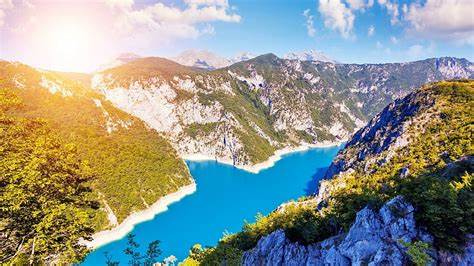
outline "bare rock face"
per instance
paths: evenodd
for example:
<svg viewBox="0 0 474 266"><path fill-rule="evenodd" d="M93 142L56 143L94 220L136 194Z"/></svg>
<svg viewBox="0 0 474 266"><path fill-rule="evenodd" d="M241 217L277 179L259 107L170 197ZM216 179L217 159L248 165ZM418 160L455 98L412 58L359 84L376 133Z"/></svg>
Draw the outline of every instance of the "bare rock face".
<svg viewBox="0 0 474 266"><path fill-rule="evenodd" d="M433 237L416 226L414 215L414 207L401 196L397 196L385 204L378 212L367 207L358 212L355 221L347 233L335 236L318 243L306 246L298 243L292 243L285 235L284 230L278 230L260 240L255 248L244 253L243 258L243 265L356 265L404 265L409 263L410 259L406 252L406 248L402 245L402 241L408 243L419 240L429 243L433 243ZM454 265L471 265L474 261L474 246L472 241L468 241L464 254L451 254L430 250L429 253L435 263Z"/></svg>

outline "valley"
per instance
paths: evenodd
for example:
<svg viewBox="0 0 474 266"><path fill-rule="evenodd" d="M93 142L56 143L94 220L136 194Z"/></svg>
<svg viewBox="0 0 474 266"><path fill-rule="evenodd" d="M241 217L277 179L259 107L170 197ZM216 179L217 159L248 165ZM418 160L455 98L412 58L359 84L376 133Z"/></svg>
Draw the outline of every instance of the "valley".
<svg viewBox="0 0 474 266"><path fill-rule="evenodd" d="M439 58L399 64L358 65L281 59L272 54L267 54L220 69L209 71L183 66L162 58L145 58L98 73L92 78L92 87L118 108L141 119L151 127L165 134L181 157L188 158L193 155L228 163L247 170L271 157L278 150L313 145L336 145L345 141L360 127L390 102L406 94L425 83L445 79L474 77L473 64L466 60L453 58Z"/></svg>
<svg viewBox="0 0 474 266"><path fill-rule="evenodd" d="M2 86L22 100L21 107L8 110L6 114L21 119L44 119L63 141L77 147L79 157L90 167L92 179L87 183L91 190L86 196L96 203L88 211L93 229L85 243L91 247L97 247L122 238L138 224L150 220L154 221L168 212L168 205L196 191L196 186L184 160L203 161L217 161L255 174L266 173L277 167L280 159L290 155L284 154L309 149L338 146L349 140L350 136L387 104L408 94L421 84L447 78L472 78L473 64L464 59L446 58L433 59L401 64L359 65L277 58L274 54L266 54L213 71L184 66L162 58L138 58L92 75L38 70L18 63L1 62ZM336 173L349 167L336 161L329 169L329 173ZM180 256L184 258L184 249L180 249ZM408 73L417 73L408 79ZM279 199L285 202L293 197Z"/></svg>
<svg viewBox="0 0 474 266"><path fill-rule="evenodd" d="M377 266L474 266L474 49L474 0L319 0L297 1L199 0L0 0L0 266L310 266L317 265L340 266L358 265Z"/></svg>

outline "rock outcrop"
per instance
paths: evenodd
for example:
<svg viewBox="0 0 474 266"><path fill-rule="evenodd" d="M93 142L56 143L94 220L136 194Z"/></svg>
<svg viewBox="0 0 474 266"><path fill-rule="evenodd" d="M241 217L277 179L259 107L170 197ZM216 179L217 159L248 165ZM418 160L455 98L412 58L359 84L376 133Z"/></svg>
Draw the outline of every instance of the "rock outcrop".
<svg viewBox="0 0 474 266"><path fill-rule="evenodd" d="M379 211L366 207L357 213L356 219L347 233L340 234L320 242L306 246L298 243L292 243L285 235L284 230L278 230L260 239L256 247L244 253L243 258L243 265L266 265L270 266L281 265L404 265L410 263L410 258L407 253L407 249L403 243L411 243L418 240L428 243L434 242L432 236L416 225L413 206L402 197L398 196L387 202ZM464 254L452 254L431 249L428 252L433 264L437 263L443 265L472 265L474 261L474 243L471 239L466 245Z"/></svg>

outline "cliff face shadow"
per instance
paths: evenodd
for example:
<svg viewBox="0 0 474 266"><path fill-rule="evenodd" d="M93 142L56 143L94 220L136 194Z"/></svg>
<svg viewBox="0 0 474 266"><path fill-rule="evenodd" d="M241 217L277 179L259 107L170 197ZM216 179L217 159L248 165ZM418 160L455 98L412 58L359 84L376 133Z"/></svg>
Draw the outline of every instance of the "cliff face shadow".
<svg viewBox="0 0 474 266"><path fill-rule="evenodd" d="M319 189L319 181L324 177L326 172L328 169L328 167L323 167L317 169L315 174L313 174L311 179L306 185L305 192L306 196L308 196L313 195L317 193Z"/></svg>

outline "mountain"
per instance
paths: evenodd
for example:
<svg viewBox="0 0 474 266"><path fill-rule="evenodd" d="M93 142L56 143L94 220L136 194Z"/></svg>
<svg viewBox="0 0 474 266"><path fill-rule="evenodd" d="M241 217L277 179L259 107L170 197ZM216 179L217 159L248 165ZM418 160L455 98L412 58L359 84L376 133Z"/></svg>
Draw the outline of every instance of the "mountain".
<svg viewBox="0 0 474 266"><path fill-rule="evenodd" d="M256 57L257 56L249 52L242 52L233 57L234 58L229 59L232 64L240 62L249 60Z"/></svg>
<svg viewBox="0 0 474 266"><path fill-rule="evenodd" d="M92 191L91 197L100 202L100 209L95 216L96 229L108 228L121 222L133 212L147 208L161 197L177 190L182 186L191 184L192 180L185 164L177 155L166 139L139 119L117 108L102 95L79 82L74 81L69 78L78 76L65 73L41 71L22 64L2 61L0 65L0 87L19 99L22 103L17 108L10 110L8 114L19 119L40 119L45 121L61 140L77 147L80 159L88 162L94 179L91 183ZM172 71L178 72L179 68Z"/></svg>
<svg viewBox="0 0 474 266"><path fill-rule="evenodd" d="M235 265L405 265L413 264L422 265L470 265L474 263L474 224L471 218L474 213L474 195L472 184L474 169L474 143L472 138L474 118L474 80L460 80L456 81L446 81L428 84L387 106L354 135L334 160L326 177L331 178L321 182L318 194L282 205L267 216L259 216L254 224L246 224L241 232L223 237L216 247L202 249L198 244L193 247L183 265L201 264L205 265L225 263Z"/></svg>
<svg viewBox="0 0 474 266"><path fill-rule="evenodd" d="M225 58L219 56L209 51L205 50L196 50L187 50L181 53L177 56L170 59L177 62L183 65L210 70L216 69L220 68L225 67L231 64L231 61Z"/></svg>
<svg viewBox="0 0 474 266"><path fill-rule="evenodd" d="M266 160L277 150L301 145L343 142L392 101L406 95L426 82L455 78L474 78L474 65L466 59L448 58L436 58L406 63L374 64L336 64L317 61L305 61L282 59L272 54L266 54L213 71L205 71L181 65L162 58L145 58L98 73L93 77L93 89L102 94L116 107L143 120L150 127L162 133L172 144L180 156L186 158L197 155L215 159L251 170L253 166Z"/></svg>
<svg viewBox="0 0 474 266"><path fill-rule="evenodd" d="M106 64L99 66L99 67L97 71L101 71L107 69L119 66L124 64L129 63L137 59L141 58L142 57L138 55L133 53L125 53L118 55L118 56Z"/></svg>
<svg viewBox="0 0 474 266"><path fill-rule="evenodd" d="M330 58L323 53L315 50L310 50L308 51L294 52L290 52L286 54L285 54L283 58L292 60L309 61L317 61L333 63L337 63L336 61Z"/></svg>

